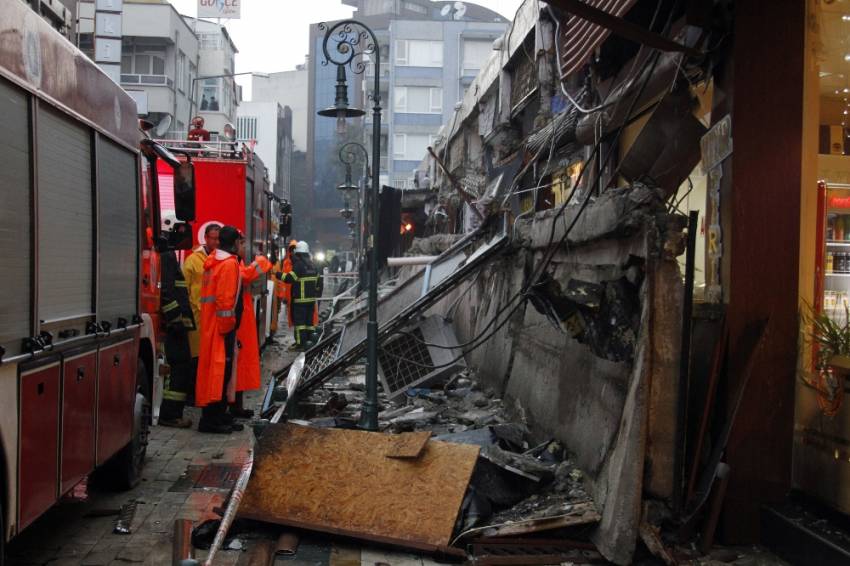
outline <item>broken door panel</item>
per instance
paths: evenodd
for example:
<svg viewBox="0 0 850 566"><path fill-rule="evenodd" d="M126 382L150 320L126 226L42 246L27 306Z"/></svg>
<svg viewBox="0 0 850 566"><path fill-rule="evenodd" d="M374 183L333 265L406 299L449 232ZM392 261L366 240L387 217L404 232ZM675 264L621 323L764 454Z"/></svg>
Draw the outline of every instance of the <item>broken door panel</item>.
<svg viewBox="0 0 850 566"><path fill-rule="evenodd" d="M397 437L380 433L338 429L324 429L277 423L268 427L258 443L252 476L239 509L239 517L383 542L428 551L448 551L458 513L478 456L478 446L459 445L431 440L427 442L418 457L405 459L387 457L397 441Z"/></svg>

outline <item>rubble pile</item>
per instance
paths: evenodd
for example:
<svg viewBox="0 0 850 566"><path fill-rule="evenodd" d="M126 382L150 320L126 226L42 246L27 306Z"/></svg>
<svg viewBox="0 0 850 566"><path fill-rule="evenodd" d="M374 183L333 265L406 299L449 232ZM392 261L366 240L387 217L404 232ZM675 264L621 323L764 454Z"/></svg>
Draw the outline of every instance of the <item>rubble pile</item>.
<svg viewBox="0 0 850 566"><path fill-rule="evenodd" d="M470 370L466 369L440 383L431 383L429 387L408 389L404 395L391 401L380 395L379 429L388 434L428 432L433 440L480 446L479 457L458 517L455 533L457 542L473 537L533 533L595 523L600 516L583 484L584 476L571 460L565 447L556 441L535 442L525 422L512 416L505 404L492 390L482 388ZM299 401L289 422L318 427L355 428L365 394L363 365L356 365Z"/></svg>

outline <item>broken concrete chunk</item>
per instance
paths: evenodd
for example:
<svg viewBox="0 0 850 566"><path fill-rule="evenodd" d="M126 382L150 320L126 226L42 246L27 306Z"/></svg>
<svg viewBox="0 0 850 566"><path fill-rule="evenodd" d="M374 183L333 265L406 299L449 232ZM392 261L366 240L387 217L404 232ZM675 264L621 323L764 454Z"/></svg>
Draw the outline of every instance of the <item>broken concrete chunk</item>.
<svg viewBox="0 0 850 566"><path fill-rule="evenodd" d="M424 424L432 422L436 417L438 413L433 411L426 411L423 407L419 407L390 420L391 425L406 425Z"/></svg>
<svg viewBox="0 0 850 566"><path fill-rule="evenodd" d="M483 426L496 423L498 421L494 411L491 411L479 409L473 409L463 413L458 416L458 421L464 424L479 426Z"/></svg>

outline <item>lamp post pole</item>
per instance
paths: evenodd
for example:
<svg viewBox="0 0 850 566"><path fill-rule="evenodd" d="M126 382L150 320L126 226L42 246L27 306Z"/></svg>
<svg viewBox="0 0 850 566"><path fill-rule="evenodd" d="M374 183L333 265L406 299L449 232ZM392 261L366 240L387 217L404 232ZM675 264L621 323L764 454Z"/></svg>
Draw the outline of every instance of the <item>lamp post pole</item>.
<svg viewBox="0 0 850 566"><path fill-rule="evenodd" d="M374 32L367 26L355 20L344 20L331 25L319 24L319 30L326 30L323 42L324 64L333 63L337 66L337 85L335 106L318 113L322 115L337 118L338 131L344 131L346 118L365 115L363 110L348 108L347 89L344 67L349 66L354 74L362 74L368 65L363 61L364 54L374 61L375 71L374 81L373 104L372 165L380 162L381 107L380 102L380 47ZM365 430L375 431L378 427L377 378L378 349L377 294L378 265L377 260L379 175L372 171L371 179L372 189L368 195L371 231L366 244L369 264L368 293L366 395L359 424ZM333 50L328 50L332 39L335 43Z"/></svg>
<svg viewBox="0 0 850 566"><path fill-rule="evenodd" d="M358 232L356 241L358 265L358 272L362 255L362 251L364 227L363 224L365 220L364 209L366 209L366 195L362 194L361 185L360 181L356 186L351 182L350 175L350 169L356 158L354 149L356 148L362 154L365 161L364 171L365 183L370 179L373 172L370 171L368 150L362 144L355 142L349 142L340 147L339 154L339 158L342 163L346 165L346 179L344 184L337 187L347 194L356 191L358 204L357 215L357 221Z"/></svg>

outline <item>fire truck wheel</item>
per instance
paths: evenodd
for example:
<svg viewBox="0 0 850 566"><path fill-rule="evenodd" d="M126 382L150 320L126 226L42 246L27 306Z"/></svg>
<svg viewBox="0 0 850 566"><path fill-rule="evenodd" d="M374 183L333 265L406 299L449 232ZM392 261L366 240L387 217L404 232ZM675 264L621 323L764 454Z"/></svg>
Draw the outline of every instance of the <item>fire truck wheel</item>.
<svg viewBox="0 0 850 566"><path fill-rule="evenodd" d="M150 423L150 415L151 407L149 397L148 374L143 359L139 358L137 366L136 393L133 418L133 428L130 442L106 465L101 476L110 486L120 490L131 489L140 483L142 469L146 453Z"/></svg>

